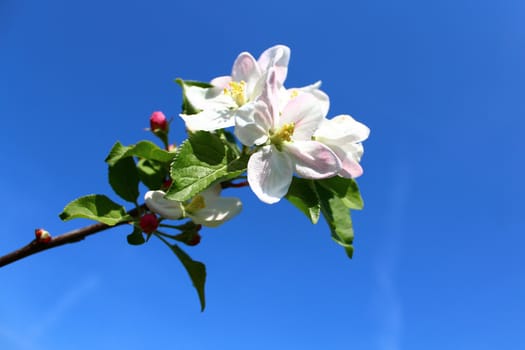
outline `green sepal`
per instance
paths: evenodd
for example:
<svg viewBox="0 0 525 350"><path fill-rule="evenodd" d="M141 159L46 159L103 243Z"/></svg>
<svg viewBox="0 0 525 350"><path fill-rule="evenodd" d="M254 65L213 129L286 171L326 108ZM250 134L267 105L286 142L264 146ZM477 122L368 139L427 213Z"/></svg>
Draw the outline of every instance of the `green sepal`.
<svg viewBox="0 0 525 350"><path fill-rule="evenodd" d="M329 178L316 181L317 183L334 194L335 195L342 200L345 206L350 209L354 209L358 210L362 209L364 204L357 185L356 181L352 179L337 176Z"/></svg>
<svg viewBox="0 0 525 350"><path fill-rule="evenodd" d="M125 208L114 202L106 196L93 194L78 198L69 203L59 215L60 219L67 221L76 218L85 218L94 220L110 226L113 226L121 222L132 219L126 212Z"/></svg>
<svg viewBox="0 0 525 350"><path fill-rule="evenodd" d="M285 197L291 203L303 212L314 225L318 222L320 215L320 202L312 180L310 180L293 177L292 182Z"/></svg>
<svg viewBox="0 0 525 350"><path fill-rule="evenodd" d="M181 86L183 94L182 111L181 113L188 115L195 114L200 112L200 110L193 106L187 98L186 91L187 87L195 86L201 88L213 88L213 85L204 82L194 81L186 81L178 78L174 80L177 84Z"/></svg>
<svg viewBox="0 0 525 350"><path fill-rule="evenodd" d="M140 180L151 190L157 190L161 188L166 178L167 170L162 169L165 168L163 164L155 161L151 161L146 159L140 159L137 164L137 169Z"/></svg>
<svg viewBox="0 0 525 350"><path fill-rule="evenodd" d="M162 149L155 144L149 141L141 141L135 145L123 146L120 142L116 142L105 160L110 167L123 158L134 156L163 163L170 163L175 154Z"/></svg>
<svg viewBox="0 0 525 350"><path fill-rule="evenodd" d="M122 158L108 167L108 172L109 182L114 191L122 198L127 201L132 203L136 203L139 193L139 175L133 157L125 157L127 158Z"/></svg>
<svg viewBox="0 0 525 350"><path fill-rule="evenodd" d="M205 307L205 290L206 272L206 268L204 264L198 261L193 260L189 255L176 244L171 244L162 237L157 235L157 237L167 245L179 259L189 275L194 287L197 291L201 307L201 311L204 311Z"/></svg>
<svg viewBox="0 0 525 350"><path fill-rule="evenodd" d="M200 131L190 135L190 137L179 147L174 160L171 166L170 174L173 182L166 195L166 198L179 201L183 201L188 200L208 187L214 182L219 180L224 181L234 178L245 172L248 160L248 156L239 154L238 150L229 143L222 139L218 136L208 132Z"/></svg>
<svg viewBox="0 0 525 350"><path fill-rule="evenodd" d="M350 211L342 199L337 196L332 192L328 190L324 187L316 183L316 190L320 199L321 211L331 231L332 238L339 244L344 247L349 258L352 258L353 252L353 248L352 244L354 236L354 232L350 215Z"/></svg>
<svg viewBox="0 0 525 350"><path fill-rule="evenodd" d="M146 241L143 236L142 231L139 227L134 227L134 229L132 233L127 236L127 240L128 244L133 245L141 245L145 243Z"/></svg>

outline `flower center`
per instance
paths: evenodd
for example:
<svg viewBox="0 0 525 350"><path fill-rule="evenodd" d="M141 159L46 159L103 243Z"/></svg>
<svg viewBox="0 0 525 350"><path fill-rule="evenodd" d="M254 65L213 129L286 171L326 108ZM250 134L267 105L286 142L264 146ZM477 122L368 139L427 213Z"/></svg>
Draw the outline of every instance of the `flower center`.
<svg viewBox="0 0 525 350"><path fill-rule="evenodd" d="M294 132L295 125L296 124L292 122L292 123L285 124L276 132L271 135L270 138L271 143L275 145L279 151L280 149L281 151L281 146L283 142L288 142L292 141L292 136Z"/></svg>
<svg viewBox="0 0 525 350"><path fill-rule="evenodd" d="M240 80L242 81L238 82L234 82L234 81L229 82L229 87L224 88L223 92L227 95L230 95L239 107L243 105L247 102L245 96L245 89L246 85L245 81Z"/></svg>
<svg viewBox="0 0 525 350"><path fill-rule="evenodd" d="M205 208L205 200L203 196L201 195L196 195L190 202L190 203L185 206L185 208L186 212L190 213L194 213L199 210Z"/></svg>

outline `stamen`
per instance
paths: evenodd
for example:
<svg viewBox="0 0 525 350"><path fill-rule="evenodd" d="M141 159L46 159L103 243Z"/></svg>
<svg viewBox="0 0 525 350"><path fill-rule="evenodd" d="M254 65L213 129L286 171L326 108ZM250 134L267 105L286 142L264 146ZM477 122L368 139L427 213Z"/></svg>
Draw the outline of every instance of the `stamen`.
<svg viewBox="0 0 525 350"><path fill-rule="evenodd" d="M194 197L189 204L185 206L185 210L190 213L191 213L204 208L206 207L204 198L202 195L198 195Z"/></svg>
<svg viewBox="0 0 525 350"><path fill-rule="evenodd" d="M224 88L223 93L227 95L231 96L238 106L242 106L246 103L245 92L246 83L245 82L241 80L240 82L235 82L233 81L229 83L229 87Z"/></svg>

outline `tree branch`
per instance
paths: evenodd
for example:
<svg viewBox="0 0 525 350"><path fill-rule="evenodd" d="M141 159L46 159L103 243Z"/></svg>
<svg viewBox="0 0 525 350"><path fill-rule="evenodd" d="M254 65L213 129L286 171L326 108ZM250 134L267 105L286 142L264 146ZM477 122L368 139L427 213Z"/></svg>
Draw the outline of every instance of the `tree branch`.
<svg viewBox="0 0 525 350"><path fill-rule="evenodd" d="M0 267L4 266L45 250L71 243L75 243L84 240L87 236L118 226L129 223L127 222L122 222L115 225L111 226L102 223L98 223L70 231L52 238L49 242L42 242L35 239L26 245L12 252L0 257ZM143 204L140 208L128 211L128 214L134 217L138 215L140 210L144 208Z"/></svg>

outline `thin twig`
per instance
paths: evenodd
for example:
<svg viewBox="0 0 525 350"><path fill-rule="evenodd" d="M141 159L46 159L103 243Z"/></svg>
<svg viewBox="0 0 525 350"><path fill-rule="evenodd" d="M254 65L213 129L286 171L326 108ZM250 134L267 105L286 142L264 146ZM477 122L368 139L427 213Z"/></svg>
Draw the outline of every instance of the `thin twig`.
<svg viewBox="0 0 525 350"><path fill-rule="evenodd" d="M0 267L4 266L32 255L45 250L71 243L75 243L81 241L90 235L118 226L129 223L127 222L122 222L115 225L111 226L102 223L98 223L70 231L52 238L49 242L42 242L35 239L26 245L12 252L0 257ZM142 205L139 210L135 209L129 211L128 214L132 216L137 216L139 212L143 207Z"/></svg>

